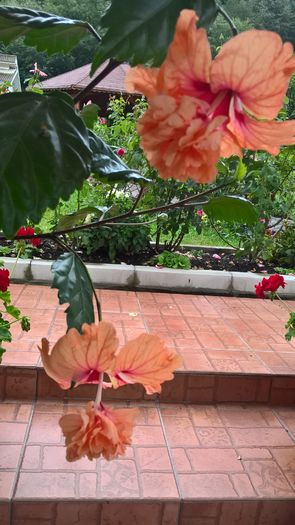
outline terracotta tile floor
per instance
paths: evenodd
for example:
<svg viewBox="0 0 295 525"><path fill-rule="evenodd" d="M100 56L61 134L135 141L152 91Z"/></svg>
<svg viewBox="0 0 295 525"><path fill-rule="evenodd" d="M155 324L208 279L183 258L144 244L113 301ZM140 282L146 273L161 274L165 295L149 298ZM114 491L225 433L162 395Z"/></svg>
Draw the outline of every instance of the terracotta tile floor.
<svg viewBox="0 0 295 525"><path fill-rule="evenodd" d="M102 304L104 319L115 323L120 340L122 344L128 339L136 337L144 330L159 334L171 347L175 347L182 357L184 370L188 371L259 374L295 374L295 341L290 343L284 339L285 330L284 326L288 315L278 301L274 302L252 298L217 297L211 296L105 290L98 290ZM18 326L13 327L13 342L5 345L8 350L3 359L3 364L25 366L41 365L37 346L42 337L47 337L53 344L66 330L64 307L59 306L56 291L46 286L14 284L11 289L16 305L20 307L23 313L30 316L32 328L29 333L22 333ZM295 310L295 302L289 302Z"/></svg>
<svg viewBox="0 0 295 525"><path fill-rule="evenodd" d="M230 405L161 405L157 403L139 404L140 414L134 434L133 443L124 458L111 462L103 460L89 461L85 459L75 463L66 463L62 436L58 423L60 416L81 405L61 402L37 402L32 405L12 402L0 404L0 525L128 525L266 525L292 525L295 521L295 409L278 408L274 410L264 406ZM9 504L12 499L11 512L9 516Z"/></svg>

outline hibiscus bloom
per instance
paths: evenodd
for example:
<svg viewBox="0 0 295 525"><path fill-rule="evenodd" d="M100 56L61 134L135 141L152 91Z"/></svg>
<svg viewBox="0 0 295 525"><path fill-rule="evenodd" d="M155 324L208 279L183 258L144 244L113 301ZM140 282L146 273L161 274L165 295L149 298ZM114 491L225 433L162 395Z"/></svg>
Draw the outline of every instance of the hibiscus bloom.
<svg viewBox="0 0 295 525"><path fill-rule="evenodd" d="M139 65L129 71L125 80L128 91L141 92L148 98L149 108L138 124L138 131L141 138L141 144L150 163L157 169L163 178L173 177L182 180L191 178L201 183L213 181L217 172L216 163L220 156L242 155L242 148L265 150L272 154L278 154L281 145L295 144L295 121L279 122L274 120L282 106L290 78L295 69L295 59L291 43L283 43L279 35L269 31L250 30L236 36L224 44L216 58L212 61L210 48L206 32L203 28L195 28L198 18L193 10L182 10L179 17L174 37L165 60L160 68L145 68Z"/></svg>
<svg viewBox="0 0 295 525"><path fill-rule="evenodd" d="M32 227L25 227L23 226L19 228L20 229L16 232L16 236L19 237L29 235L34 235L35 233L35 229ZM27 242L29 242L35 247L39 247L42 242L42 241L40 238L36 237L34 238L28 239Z"/></svg>
<svg viewBox="0 0 295 525"><path fill-rule="evenodd" d="M0 268L0 291L2 292L6 292L9 286L10 282L9 274L10 274L9 270L7 269Z"/></svg>
<svg viewBox="0 0 295 525"><path fill-rule="evenodd" d="M91 460L103 456L105 459L110 460L124 454L127 446L131 444L131 437L135 419L138 414L138 409L120 409L114 410L106 407L101 403L99 407L95 407L94 402L88 402L86 409L65 415L60 419L59 423L66 439L65 443L67 448L66 458L70 462L76 461L84 456Z"/></svg>
<svg viewBox="0 0 295 525"><path fill-rule="evenodd" d="M267 278L263 278L261 282L256 285L255 284L256 293L257 297L265 299L265 292L271 292L272 294L276 292L277 291L279 287L285 288L286 284L283 276L282 276L278 274L274 274Z"/></svg>
<svg viewBox="0 0 295 525"><path fill-rule="evenodd" d="M120 351L115 329L111 323L103 321L98 324L83 324L81 335L75 328L71 328L64 336L60 338L49 354L49 343L47 339L42 339L41 356L46 373L59 384L61 388L68 389L72 384L76 386L87 383L99 384L100 373L107 372L115 388L121 385L139 383L145 387L147 393L161 392L161 382L173 379L173 372L181 363L179 356L174 352L167 349L158 336L147 334L143 334L127 343Z"/></svg>

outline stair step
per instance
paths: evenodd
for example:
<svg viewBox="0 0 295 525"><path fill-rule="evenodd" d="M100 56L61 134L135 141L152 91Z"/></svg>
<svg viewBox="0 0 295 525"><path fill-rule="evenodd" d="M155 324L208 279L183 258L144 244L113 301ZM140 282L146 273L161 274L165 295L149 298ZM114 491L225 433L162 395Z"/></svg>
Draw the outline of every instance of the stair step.
<svg viewBox="0 0 295 525"><path fill-rule="evenodd" d="M126 404L140 408L140 417L134 430L133 443L124 457L113 461L83 459L75 463L66 463L62 436L58 423L59 417L82 404L63 401L50 402L41 401L30 403L11 401L0 404L0 525L218 525L292 525L295 521L295 465L294 461L295 443L295 409L290 407L269 408L263 405L193 405L134 402Z"/></svg>
<svg viewBox="0 0 295 525"><path fill-rule="evenodd" d="M295 342L288 342L284 339L285 323L288 315L278 302L258 299L213 296L107 290L98 290L105 318L115 324L121 344L145 331L159 334L169 345L182 355L183 368L176 372L174 382L165 383L160 401L182 403L239 402L281 404L293 404L295 400ZM66 332L64 309L58 303L56 291L47 286L19 284L14 284L11 288L15 304L31 317L33 327L29 333L22 333L18 326L13 329L13 342L9 344L0 369L0 399L55 399L92 398L94 389L90 387L82 387L69 393L62 391L43 373L38 346L42 337L47 337L52 344ZM139 386L127 386L115 392L106 392L107 398L145 400L143 389ZM289 301L290 306L295 310L295 301Z"/></svg>
<svg viewBox="0 0 295 525"><path fill-rule="evenodd" d="M166 403L223 403L227 402L238 403L264 403L272 405L295 405L295 375L274 375L223 373L207 373L196 371L177 371L172 381L164 383L161 394L148 397L141 385L128 385L117 390L109 389L104 391L104 398L110 401L115 400L152 401L156 399ZM93 385L82 385L72 390L61 390L55 382L49 378L41 367L8 366L0 366L0 401L17 399L22 400L88 400L94 398L97 387Z"/></svg>

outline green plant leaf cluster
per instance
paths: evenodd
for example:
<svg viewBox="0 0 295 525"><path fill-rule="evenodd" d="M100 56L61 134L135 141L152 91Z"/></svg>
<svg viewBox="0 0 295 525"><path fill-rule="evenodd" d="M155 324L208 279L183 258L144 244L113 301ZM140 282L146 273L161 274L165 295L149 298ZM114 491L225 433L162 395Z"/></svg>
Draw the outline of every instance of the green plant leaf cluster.
<svg viewBox="0 0 295 525"><path fill-rule="evenodd" d="M19 321L23 330L28 331L30 330L30 322L28 316L22 316L20 309L14 306L11 301L11 295L9 290L4 292L0 291L0 302L1 306L0 317L0 362L1 364L1 359L6 350L2 345L3 342L11 342L12 338L11 331L11 324ZM4 265L0 260L0 266ZM10 321L10 316L14 320Z"/></svg>
<svg viewBox="0 0 295 525"><path fill-rule="evenodd" d="M98 229L93 229L80 232L78 236L79 246L83 247L89 255L98 252L108 255L111 262L115 262L119 254L122 256L133 256L138 253L145 251L149 246L149 238L150 230L148 225L131 225L134 219L130 219L127 226L123 226L114 224L110 227L101 227Z"/></svg>
<svg viewBox="0 0 295 525"><path fill-rule="evenodd" d="M171 252L164 250L163 252L153 258L153 263L157 265L175 269L191 269L191 262L189 257L185 255L175 252Z"/></svg>
<svg viewBox="0 0 295 525"><path fill-rule="evenodd" d="M289 318L285 326L285 327L287 330L286 335L285 333L285 338L287 341L291 341L292 338L295 337L295 312L291 312L289 316Z"/></svg>

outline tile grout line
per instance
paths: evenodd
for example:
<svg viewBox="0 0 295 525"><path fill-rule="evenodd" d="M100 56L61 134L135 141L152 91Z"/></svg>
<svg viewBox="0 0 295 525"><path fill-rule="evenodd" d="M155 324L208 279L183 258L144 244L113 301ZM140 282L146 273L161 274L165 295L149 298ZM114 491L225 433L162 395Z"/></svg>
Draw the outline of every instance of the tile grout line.
<svg viewBox="0 0 295 525"><path fill-rule="evenodd" d="M177 525L180 525L180 519L181 511L183 503L182 491L180 486L180 482L178 476L178 474L171 451L169 441L164 422L162 416L160 402L158 399L155 404L156 404L163 433L168 454L172 469L172 471L179 497L178 498L179 503L178 516Z"/></svg>
<svg viewBox="0 0 295 525"><path fill-rule="evenodd" d="M35 412L36 400L32 400L34 401L31 401L31 411L29 419L27 423L27 427L24 438L19 459L17 466L16 472L16 476L14 481L14 485L10 502L10 525L13 525L12 519L13 517L13 504L15 500L15 497L19 480L21 469L21 468L26 450L28 439L32 424L33 417Z"/></svg>

